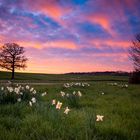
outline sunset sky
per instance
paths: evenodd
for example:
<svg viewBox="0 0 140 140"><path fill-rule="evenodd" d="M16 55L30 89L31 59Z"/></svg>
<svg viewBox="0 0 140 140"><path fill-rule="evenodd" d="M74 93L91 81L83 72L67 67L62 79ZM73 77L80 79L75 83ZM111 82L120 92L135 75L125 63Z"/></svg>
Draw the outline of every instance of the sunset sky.
<svg viewBox="0 0 140 140"><path fill-rule="evenodd" d="M26 48L26 55L29 60L27 64L28 66L25 72L48 73L56 73L79 72L104 71L131 71L132 67L131 63L128 57L128 49L135 34L140 33L140 0L0 0L0 47L3 43L14 42Z"/></svg>

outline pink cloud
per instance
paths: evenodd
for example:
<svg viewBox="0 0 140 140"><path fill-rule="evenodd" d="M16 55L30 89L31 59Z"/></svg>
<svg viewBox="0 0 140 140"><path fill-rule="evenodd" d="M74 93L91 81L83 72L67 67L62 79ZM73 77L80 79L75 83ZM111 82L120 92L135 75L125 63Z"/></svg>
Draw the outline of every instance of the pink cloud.
<svg viewBox="0 0 140 140"><path fill-rule="evenodd" d="M61 2L57 0L33 0L35 1L29 0L28 4L27 6L35 12L41 13L51 17L52 18L57 21L61 22L60 18L71 11L73 9L69 6L66 6L66 5L62 7Z"/></svg>
<svg viewBox="0 0 140 140"><path fill-rule="evenodd" d="M111 25L110 20L107 16L99 14L95 13L97 14L93 14L86 16L86 20L89 21L94 24L98 24L108 32L113 35L114 33L115 32L111 29Z"/></svg>
<svg viewBox="0 0 140 140"><path fill-rule="evenodd" d="M113 47L117 47L116 48L118 47L123 48L129 48L131 44L131 41L127 41L117 40L118 41L114 40L110 40L106 39L107 40L95 39L97 40L92 40L89 42L99 48L102 48L104 44L105 45L115 48Z"/></svg>
<svg viewBox="0 0 140 140"><path fill-rule="evenodd" d="M50 41L45 43L41 42L33 41L34 42L29 41L31 42L20 41L16 41L16 43L17 43L21 46L27 47L31 47L40 49L45 48L57 48L72 49L77 49L78 47L79 46L75 43L71 41L65 40L59 40L57 41Z"/></svg>

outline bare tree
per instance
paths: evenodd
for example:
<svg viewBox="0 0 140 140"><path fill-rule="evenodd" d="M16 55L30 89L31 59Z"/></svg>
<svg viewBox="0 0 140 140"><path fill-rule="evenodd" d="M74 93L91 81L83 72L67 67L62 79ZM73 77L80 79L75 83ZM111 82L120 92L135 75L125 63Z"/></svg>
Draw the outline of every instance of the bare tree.
<svg viewBox="0 0 140 140"><path fill-rule="evenodd" d="M131 46L129 51L131 60L133 61L134 69L136 72L140 72L140 33L135 36L135 40L132 41L132 46Z"/></svg>
<svg viewBox="0 0 140 140"><path fill-rule="evenodd" d="M7 43L3 45L0 49L0 67L4 69L6 69L12 71L12 75L11 79L14 79L14 74L16 69L25 69L26 67L26 62L28 59L24 56L24 52L25 52L24 48L18 45L19 44L11 43Z"/></svg>

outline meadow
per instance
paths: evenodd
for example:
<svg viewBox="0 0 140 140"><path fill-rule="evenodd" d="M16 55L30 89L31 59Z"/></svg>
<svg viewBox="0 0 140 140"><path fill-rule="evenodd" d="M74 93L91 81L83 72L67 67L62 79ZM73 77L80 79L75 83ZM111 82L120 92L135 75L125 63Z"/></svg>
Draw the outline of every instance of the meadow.
<svg viewBox="0 0 140 140"><path fill-rule="evenodd" d="M108 75L100 75L96 76L98 75L82 74L49 74L33 73L20 73L16 72L15 75L15 80L13 81L18 82L22 81L20 82L24 83L22 82L27 82L31 83L35 82L39 83L38 82L42 83L46 82L55 83L59 83L79 81L85 82L86 80L86 82L99 81L120 81L127 82L128 80L128 76L120 76L110 75L112 76ZM4 72L0 71L0 82L2 82L6 81L6 82L10 79L11 75L11 73L9 72Z"/></svg>
<svg viewBox="0 0 140 140"><path fill-rule="evenodd" d="M14 103L0 104L0 140L42 140L136 140L140 139L140 132L139 134L140 126L140 85L129 85L127 81L129 77L115 76L99 76L61 75L46 75L42 81L53 82L55 81L56 83L49 85L37 85L33 86L36 90L38 96L36 103L32 104L32 106L27 102L22 101ZM62 106L61 109L56 109L56 106L51 104L53 100L62 102ZM24 82L29 80L30 75L27 74L27 76L23 76L22 79L17 79ZM102 115L104 120L97 121L97 115ZM70 83L74 81L73 86L67 86L63 84L67 82ZM81 96L76 98L73 93L78 93L80 90ZM67 113L69 114L64 113L66 106L71 110ZM38 76L30 79L36 82ZM89 84L89 86L86 85L82 86L83 81ZM45 96L41 96L43 92L47 92ZM74 84L80 81L80 86ZM6 77L3 76L2 80L6 80ZM2 83L0 87L2 87L6 84ZM66 93L63 97L62 93Z"/></svg>

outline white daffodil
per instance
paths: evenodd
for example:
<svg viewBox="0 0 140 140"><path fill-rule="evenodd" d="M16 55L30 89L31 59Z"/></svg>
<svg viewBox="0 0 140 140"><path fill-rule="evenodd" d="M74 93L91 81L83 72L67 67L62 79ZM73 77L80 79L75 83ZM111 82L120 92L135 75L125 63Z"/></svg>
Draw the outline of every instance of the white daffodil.
<svg viewBox="0 0 140 140"><path fill-rule="evenodd" d="M70 109L67 107L66 106L64 113L67 114L69 113Z"/></svg>
<svg viewBox="0 0 140 140"><path fill-rule="evenodd" d="M56 107L56 109L61 109L62 104L63 103L58 101Z"/></svg>
<svg viewBox="0 0 140 140"><path fill-rule="evenodd" d="M18 93L21 95L23 95L23 92Z"/></svg>
<svg viewBox="0 0 140 140"><path fill-rule="evenodd" d="M4 87L1 87L2 92L4 89Z"/></svg>
<svg viewBox="0 0 140 140"><path fill-rule="evenodd" d="M30 100L34 103L36 103L36 98L34 97Z"/></svg>
<svg viewBox="0 0 140 140"><path fill-rule="evenodd" d="M66 96L69 97L69 93L67 93Z"/></svg>
<svg viewBox="0 0 140 140"><path fill-rule="evenodd" d="M104 92L100 93L103 95L104 95Z"/></svg>
<svg viewBox="0 0 140 140"><path fill-rule="evenodd" d="M52 105L55 105L56 104L56 100L54 98L52 101Z"/></svg>
<svg viewBox="0 0 140 140"><path fill-rule="evenodd" d="M75 93L77 92L73 91L73 95L77 94Z"/></svg>
<svg viewBox="0 0 140 140"><path fill-rule="evenodd" d="M14 91L16 94L19 94L20 89L19 88L15 88Z"/></svg>
<svg viewBox="0 0 140 140"><path fill-rule="evenodd" d="M35 89L33 88L31 88L30 91L31 92Z"/></svg>
<svg viewBox="0 0 140 140"><path fill-rule="evenodd" d="M126 83L125 85L126 89L128 86Z"/></svg>
<svg viewBox="0 0 140 140"><path fill-rule="evenodd" d="M69 83L65 83L67 84L63 84L65 85L63 86L67 88L71 86L70 85Z"/></svg>
<svg viewBox="0 0 140 140"><path fill-rule="evenodd" d="M91 85L87 83L87 86L89 86Z"/></svg>
<svg viewBox="0 0 140 140"><path fill-rule="evenodd" d="M18 86L19 90L21 89L21 85Z"/></svg>
<svg viewBox="0 0 140 140"><path fill-rule="evenodd" d="M10 93L14 91L15 90L11 87L7 87L7 88Z"/></svg>
<svg viewBox="0 0 140 140"><path fill-rule="evenodd" d="M82 95L82 94L79 90L78 92L78 96L81 97Z"/></svg>
<svg viewBox="0 0 140 140"><path fill-rule="evenodd" d="M62 97L66 96L65 95L65 92L62 91L60 92Z"/></svg>
<svg viewBox="0 0 140 140"><path fill-rule="evenodd" d="M8 81L9 84L11 84L11 81Z"/></svg>
<svg viewBox="0 0 140 140"><path fill-rule="evenodd" d="M103 121L104 116L100 115L96 115L96 121Z"/></svg>
<svg viewBox="0 0 140 140"><path fill-rule="evenodd" d="M30 88L29 85L26 85L26 89L29 89Z"/></svg>
<svg viewBox="0 0 140 140"><path fill-rule="evenodd" d="M76 87L78 84L79 83L75 83Z"/></svg>
<svg viewBox="0 0 140 140"><path fill-rule="evenodd" d="M114 83L115 87L117 84L118 83Z"/></svg>
<svg viewBox="0 0 140 140"><path fill-rule="evenodd" d="M40 95L43 96L44 96L48 93L45 92Z"/></svg>
<svg viewBox="0 0 140 140"><path fill-rule="evenodd" d="M18 98L17 101L20 102L21 102L21 98Z"/></svg>
<svg viewBox="0 0 140 140"><path fill-rule="evenodd" d="M29 100L29 105L32 106L32 102L30 101Z"/></svg>
<svg viewBox="0 0 140 140"><path fill-rule="evenodd" d="M35 90L31 93L36 94L36 90Z"/></svg>

